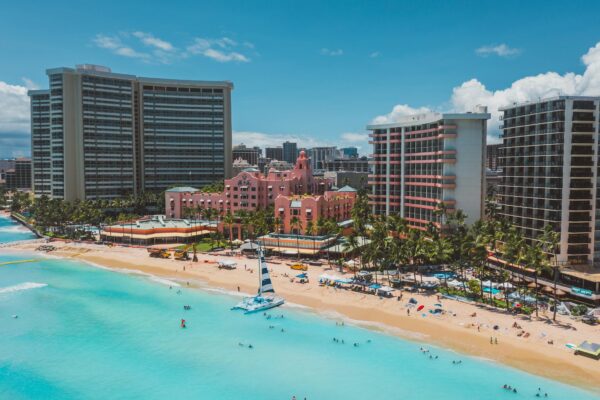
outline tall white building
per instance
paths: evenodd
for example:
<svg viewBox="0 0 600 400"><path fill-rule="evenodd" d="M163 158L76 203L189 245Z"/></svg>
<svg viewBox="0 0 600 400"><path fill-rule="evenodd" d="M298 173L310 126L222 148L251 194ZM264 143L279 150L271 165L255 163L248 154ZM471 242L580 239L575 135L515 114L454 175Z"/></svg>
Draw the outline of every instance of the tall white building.
<svg viewBox="0 0 600 400"><path fill-rule="evenodd" d="M485 154L487 121L490 117L486 107L479 107L472 113L430 113L406 117L400 121L388 124L367 125L373 146L372 162L373 170L368 183L373 187L370 202L375 214L398 215L406 219L410 226L424 230L430 222L441 225L440 217L434 212L438 205L442 203L449 209L460 209L468 216L467 223L471 223L483 216L485 185Z"/></svg>
<svg viewBox="0 0 600 400"><path fill-rule="evenodd" d="M75 68L57 68L48 70L50 91L31 91L32 107L32 137L34 189L37 196L44 193L70 201L78 199L109 199L149 191L162 191L177 184L199 187L231 176L231 83L144 78L111 72L108 68L90 65L82 65ZM49 107L49 130L47 135L42 112ZM41 181L49 174L50 182ZM50 162L49 173L46 169L48 158Z"/></svg>

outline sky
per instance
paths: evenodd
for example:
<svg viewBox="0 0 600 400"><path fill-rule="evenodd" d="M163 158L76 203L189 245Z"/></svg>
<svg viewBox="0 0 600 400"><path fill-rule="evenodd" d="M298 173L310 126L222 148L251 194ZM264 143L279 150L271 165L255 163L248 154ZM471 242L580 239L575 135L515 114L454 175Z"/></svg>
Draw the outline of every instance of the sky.
<svg viewBox="0 0 600 400"><path fill-rule="evenodd" d="M28 88L48 88L46 69L87 63L108 66L115 72L151 77L205 80L228 80L233 82L232 109L234 144L273 146L287 140L297 141L302 148L317 145L355 146L365 155L371 153L366 128L369 123L391 122L410 114L428 111L469 111L479 104L488 106L493 118L488 125L488 143L498 142L498 106L556 95L600 95L600 1L479 1L225 1L56 1L5 2L1 3L0 55L0 157L29 156L29 111Z"/></svg>

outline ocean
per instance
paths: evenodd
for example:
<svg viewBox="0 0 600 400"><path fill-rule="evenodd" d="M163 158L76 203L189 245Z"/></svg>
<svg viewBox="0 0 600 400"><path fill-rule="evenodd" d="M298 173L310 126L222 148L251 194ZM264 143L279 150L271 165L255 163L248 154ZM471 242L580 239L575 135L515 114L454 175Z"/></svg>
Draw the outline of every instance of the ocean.
<svg viewBox="0 0 600 400"><path fill-rule="evenodd" d="M532 375L489 361L466 356L415 341L410 341L349 324L342 326L307 309L289 305L269 311L270 319L262 314L246 315L229 310L240 298L213 290L193 289L179 283L139 274L117 272L73 261L28 254L17 255L0 251L0 399L291 399L293 395L298 399L468 399L533 398L539 386L552 399L600 399L600 395ZM17 264L2 264L10 261L34 258L38 261ZM503 383L517 388L517 394L502 389ZM428 347L433 358L421 352L420 347ZM180 319L186 319L186 329L180 327ZM184 304L193 307L188 311L183 309Z"/></svg>
<svg viewBox="0 0 600 400"><path fill-rule="evenodd" d="M14 221L6 216L0 215L0 243L4 243L22 240L32 239L37 238L30 230Z"/></svg>

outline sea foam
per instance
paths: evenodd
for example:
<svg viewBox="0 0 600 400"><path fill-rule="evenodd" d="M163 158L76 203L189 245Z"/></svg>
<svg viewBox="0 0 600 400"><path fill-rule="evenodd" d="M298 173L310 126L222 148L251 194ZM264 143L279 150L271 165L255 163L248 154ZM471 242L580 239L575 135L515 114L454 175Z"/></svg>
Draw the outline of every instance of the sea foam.
<svg viewBox="0 0 600 400"><path fill-rule="evenodd" d="M26 290L40 288L48 286L46 283L25 282L23 283L12 286L1 288L0 289L0 294L8 293Z"/></svg>

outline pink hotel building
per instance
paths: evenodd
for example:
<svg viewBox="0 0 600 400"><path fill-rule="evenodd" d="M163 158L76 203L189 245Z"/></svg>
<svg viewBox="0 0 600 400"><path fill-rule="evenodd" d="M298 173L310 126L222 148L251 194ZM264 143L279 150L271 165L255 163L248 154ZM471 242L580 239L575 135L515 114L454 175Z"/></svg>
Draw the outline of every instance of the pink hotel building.
<svg viewBox="0 0 600 400"><path fill-rule="evenodd" d="M184 187L174 188L166 191L166 215L170 218L185 218L184 210L191 207L210 208L218 210L221 216L229 213L234 214L240 210L253 211L259 209L264 209L272 205L276 205L275 214L282 219L284 232L290 232L290 220L296 215L301 221L302 229L306 228L306 222L310 219L317 219L322 216L328 218L335 218L339 221L348 218L355 194L346 188L342 191L331 191L332 179L313 177L310 161L306 156L305 151L301 151L293 169L285 171L277 171L272 168L266 176L256 169L246 169L233 178L225 180L223 193L206 193L190 187Z"/></svg>
<svg viewBox="0 0 600 400"><path fill-rule="evenodd" d="M374 151L372 164L373 172L369 176L369 183L373 188L370 200L374 214L399 215L407 220L410 226L425 230L430 221L440 226L440 218L434 212L438 205L444 203L448 210L461 209L468 217L466 222L471 223L482 217L484 207L486 128L489 115L486 107L478 106L474 113L431 113L409 116L390 124L381 124L368 126Z"/></svg>

